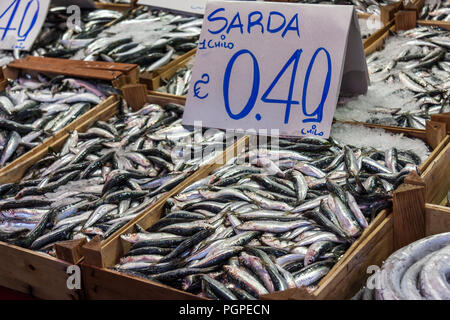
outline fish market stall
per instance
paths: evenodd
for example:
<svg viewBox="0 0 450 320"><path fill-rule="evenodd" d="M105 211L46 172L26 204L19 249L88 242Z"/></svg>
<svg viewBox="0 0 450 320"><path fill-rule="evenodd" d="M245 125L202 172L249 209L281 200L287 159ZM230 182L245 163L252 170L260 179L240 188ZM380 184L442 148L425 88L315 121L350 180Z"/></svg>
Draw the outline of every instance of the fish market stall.
<svg viewBox="0 0 450 320"><path fill-rule="evenodd" d="M300 20L301 11L296 4L228 3L211 19L175 13L180 12L137 5L137 1L98 0L95 9L81 9L81 24L72 25L67 7L52 7L30 51L0 51L0 104L0 286L43 299L99 300L104 299L286 300L449 298L445 286L450 232L450 28L448 1L434 0L397 1L391 0L285 1L326 5L302 6L309 15ZM201 56L197 50L200 34L225 41ZM373 291L363 287L374 278L368 271L369 266L380 266L378 275L387 286ZM250 135L252 125L288 131L292 136ZM325 46L321 37L308 38L317 31L334 38L324 28L336 29L336 37ZM69 286L70 271L81 272L81 286ZM280 71L272 60L291 55ZM329 18L318 31L315 13ZM286 105L284 123L278 109L266 104ZM294 47L276 46L280 53L270 52L277 41ZM334 14L346 11L346 22ZM366 94L367 80L366 61L371 82ZM233 6L248 14L235 15ZM191 110L200 111L189 119Z"/></svg>
<svg viewBox="0 0 450 320"><path fill-rule="evenodd" d="M383 200L377 203L381 205L367 217L353 225L354 229L339 230L327 217L333 218L325 213L328 193L311 195L321 189L315 183L320 183L319 172L332 176L338 173L325 168L336 165L339 160L329 164L323 158L312 163L308 170L303 166L304 174L297 174L290 187L281 177L285 172L285 179L289 176L287 167L273 175L263 175L257 165L246 166L229 164L225 167L213 166L197 173L197 182L190 186L183 186L184 191L158 206L122 231L122 235L117 234L107 245L92 251L98 251L95 258L85 260L84 266L88 297L93 299L120 298L123 294L127 298L160 298L159 289L173 292L166 298L177 297L192 298L198 287L198 281L206 281L210 289L217 294L218 287L241 298L254 298L259 295L265 299L274 299L332 297L332 291L337 299L349 297L358 290L363 279L363 266L378 263L393 251L392 242L392 233L386 233L392 226L392 216L384 209ZM250 263L249 268L257 267L257 261L264 261L268 256L275 257L278 264L267 270L270 276L257 281L247 294L233 286L234 280L238 281L241 263ZM305 179L303 183L307 190L306 195L311 200L303 200L299 206L288 200L296 192L295 183L301 183L300 175ZM339 123L334 130L337 138L345 142L356 129ZM214 234L208 234L207 224L217 224L226 237L223 244L218 240L214 243ZM418 149L422 159L428 155L427 147L419 140L409 139ZM408 148L404 137L393 135L387 145L402 145ZM382 130L360 128L372 134L380 134L386 141L390 135ZM339 183L346 182L337 176L328 182L329 187L340 189ZM224 272L236 277L231 283L221 281ZM210 273L210 278L194 277L199 270ZM162 258L169 247L173 249L173 258ZM225 269L213 267L222 260L228 261ZM123 292L114 283L118 283L134 290ZM295 281L298 286L316 284L308 288L309 292L296 288ZM286 167L296 162L288 159L280 160ZM349 243L339 240L350 236L358 239ZM311 148L319 150L330 146L313 144ZM293 278L283 267L287 268L298 276ZM307 148L308 144L306 140L297 147ZM278 186L278 192L270 191L274 185ZM332 255L341 256L337 264ZM295 247L296 240L306 244ZM290 238L277 239L277 235L283 235ZM292 149L286 153L300 155ZM316 251L315 247L330 246ZM244 271L243 276L254 281ZM334 204L342 204L336 197ZM212 236L210 242L201 241ZM198 296L205 298L205 291ZM343 190L342 197L348 201ZM344 147L348 157L350 151ZM236 146L239 151L243 146Z"/></svg>

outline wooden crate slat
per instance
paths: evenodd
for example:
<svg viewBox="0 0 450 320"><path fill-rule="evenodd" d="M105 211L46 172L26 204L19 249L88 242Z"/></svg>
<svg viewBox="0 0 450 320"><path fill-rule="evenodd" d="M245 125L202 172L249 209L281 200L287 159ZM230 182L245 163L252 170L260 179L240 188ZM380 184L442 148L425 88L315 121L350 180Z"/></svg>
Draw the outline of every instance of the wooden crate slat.
<svg viewBox="0 0 450 320"><path fill-rule="evenodd" d="M353 125L361 125L368 128L381 129L397 134L403 134L407 136L417 138L426 141L426 131L424 130L410 128L402 127L390 126L378 124L373 124L362 122L351 121L343 120L334 120L334 122L339 123L343 123Z"/></svg>
<svg viewBox="0 0 450 320"><path fill-rule="evenodd" d="M389 29L394 25L394 21L392 18L390 21L381 28L374 33L366 39L363 43L364 50L365 49L366 49L374 43L384 34L389 31Z"/></svg>
<svg viewBox="0 0 450 320"><path fill-rule="evenodd" d="M114 62L98 61L71 60L65 59L46 57L28 56L22 59L15 60L9 64L15 67L28 66L32 64L43 64L47 65L52 64L61 65L59 64L64 64L79 68L84 68L103 69L113 71L117 71L128 72L134 69L137 66L134 64L130 64Z"/></svg>
<svg viewBox="0 0 450 320"><path fill-rule="evenodd" d="M426 170L423 172L422 177L426 184L426 202L433 204L439 204L443 198L447 195L447 192L450 188L450 142L449 144L450 138L449 136L443 141L444 147L440 153L430 162Z"/></svg>
<svg viewBox="0 0 450 320"><path fill-rule="evenodd" d="M177 96L161 92L155 91L148 91L148 94L153 96L154 100L157 101L158 99L162 99L162 101L169 99L173 102L184 105L186 102L186 97L184 96Z"/></svg>
<svg viewBox="0 0 450 320"><path fill-rule="evenodd" d="M142 279L137 278L111 270L102 269L82 263L83 285L87 299L94 300L122 300L126 299L141 300L149 299L156 300L198 300L202 298L196 296L183 291L177 290L161 284Z"/></svg>
<svg viewBox="0 0 450 320"><path fill-rule="evenodd" d="M69 76L110 81L114 80L124 74L128 74L137 70L137 65L129 64L104 62L100 61L90 61L70 60L54 58L27 56L27 57L19 60L15 60L6 66L9 69L15 69L56 74L63 74Z"/></svg>
<svg viewBox="0 0 450 320"><path fill-rule="evenodd" d="M119 11L126 11L131 9L132 7L131 3L104 3L96 1L94 3L97 9L101 9Z"/></svg>
<svg viewBox="0 0 450 320"><path fill-rule="evenodd" d="M446 207L441 205L429 204L425 204L426 216L426 236L442 233L450 231L450 207Z"/></svg>
<svg viewBox="0 0 450 320"><path fill-rule="evenodd" d="M446 112L448 113L435 114L431 115L431 121L434 121L444 123L446 124L446 129L447 133L450 133L450 112Z"/></svg>
<svg viewBox="0 0 450 320"><path fill-rule="evenodd" d="M450 30L450 22L446 21L442 21L426 20L418 20L417 23L421 26L432 26L439 27L446 30Z"/></svg>
<svg viewBox="0 0 450 320"><path fill-rule="evenodd" d="M70 264L41 253L36 252L5 243L0 243L0 255L1 259L0 268L0 285L14 290L28 294L41 299L60 299L69 300L80 299L81 293L75 290L69 290L66 284L69 275L65 272Z"/></svg>
<svg viewBox="0 0 450 320"><path fill-rule="evenodd" d="M397 250L411 243L424 237L425 233L425 187L421 185L403 184L394 191L393 201L394 205L394 227L395 231L394 236L394 245Z"/></svg>

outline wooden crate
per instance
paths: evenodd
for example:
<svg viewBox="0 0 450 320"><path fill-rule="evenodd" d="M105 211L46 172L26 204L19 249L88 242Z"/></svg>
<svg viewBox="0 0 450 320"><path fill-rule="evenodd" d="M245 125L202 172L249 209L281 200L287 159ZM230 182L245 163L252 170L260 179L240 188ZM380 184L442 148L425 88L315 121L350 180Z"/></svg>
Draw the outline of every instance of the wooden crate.
<svg viewBox="0 0 450 320"><path fill-rule="evenodd" d="M406 223L412 223L404 220L404 216L405 212L399 208L396 193L398 190L394 194L394 206L391 213L384 211L378 215L378 216L365 232L367 231L366 236L362 235L362 239L358 239L357 243L351 252L347 252L341 260L319 284L318 289L310 294L302 290L297 290L291 295L283 296L282 299L313 299L318 300L327 299L349 299L360 289L370 275L367 271L368 267L373 265L380 266L387 257L396 250L395 244L402 239L410 237L415 232L409 228L395 229L397 220L402 220ZM440 157L444 146L448 138L447 138L438 145L424 162L419 167L419 172L427 172L435 160ZM409 133L407 128L383 128L384 130L396 133L400 133L426 141L426 135L413 129ZM379 128L381 127L365 124L359 124L368 127ZM407 178L404 183L399 189L405 185Z"/></svg>
<svg viewBox="0 0 450 320"><path fill-rule="evenodd" d="M317 289L313 292L309 292L304 289L291 289L260 297L265 300L333 300L348 299L359 290L367 277L366 268L371 265L380 265L383 260L393 252L393 244L392 215L388 210L383 210L364 232L360 237L347 251L341 259L319 283Z"/></svg>
<svg viewBox="0 0 450 320"><path fill-rule="evenodd" d="M450 112L446 113L431 115L431 119L426 121L426 129L424 130L400 127L365 123L364 125L368 127L387 129L392 132L404 133L421 139L427 142L432 148L436 148L447 135L450 134ZM366 56L383 48L385 40L389 37L391 31L396 31L396 20L392 19L382 28L373 34L364 41L364 49ZM434 26L449 30L450 30L450 22L434 21L418 20L417 23L420 26ZM338 122L343 122L353 124L363 123L361 122L339 120ZM394 15L400 11L392 9L393 10L390 14ZM420 0L415 3L420 4Z"/></svg>
<svg viewBox="0 0 450 320"><path fill-rule="evenodd" d="M403 185L395 191L393 214L385 220L385 224L381 224L374 237L373 249L365 253L374 263L367 264L367 259L360 261L365 266L359 271L363 274L366 270L366 266L373 265L381 266L382 261L395 251L413 242L428 236L450 231L450 208L445 205L447 192L450 187L450 145L450 136L447 136L434 151L421 176L410 174ZM365 283L360 282L361 286L353 286L353 294Z"/></svg>
<svg viewBox="0 0 450 320"><path fill-rule="evenodd" d="M82 263L83 277L83 285L87 299L99 300L100 299L200 299L199 297L183 291L177 290L168 286L143 279L132 277L116 271L108 269L116 264L120 258L130 249L129 245L120 239L120 235L134 231L135 224L147 229L160 219L165 203L168 198L178 193L194 182L207 176L214 170L220 167L228 160L237 155L239 151L244 149L248 139L244 137L227 149L224 153L217 156L216 159L200 169L187 179L175 188L166 196L158 201L155 205L148 209L139 217L111 236L106 243L94 242L92 241L83 247L83 254L86 260Z"/></svg>
<svg viewBox="0 0 450 320"><path fill-rule="evenodd" d="M0 242L0 286L5 287L43 299L82 299L82 291L68 289L66 283L69 276L66 272L68 266L79 263L83 258L79 255L80 245L84 242L75 240L67 242L57 253L58 258L2 242ZM2 170L0 174L0 183L9 183L19 181L27 169L46 155L50 149L58 151L68 137L71 131L76 130L83 132L98 120L104 120L108 119L119 111L119 97L111 96L96 107L92 109L37 147L15 161L13 166L8 166L8 171Z"/></svg>
<svg viewBox="0 0 450 320"><path fill-rule="evenodd" d="M146 229L150 227L160 219L165 201L160 202L139 218L133 221L118 232L105 244L91 242L83 248L85 259L82 265L85 283L84 283L86 298L91 299L170 299L180 298L191 299L198 297L175 289L146 280L128 276L122 277L121 273L108 269L116 264L120 258L130 249L130 245L120 239L120 235L134 231L134 226L138 225ZM342 258L332 269L328 275L321 280L316 291L309 293L302 289L292 289L263 296L260 297L265 300L276 299L343 299L350 298L360 287L367 277L366 269L370 265L380 265L382 261L394 251L393 215L387 210L383 210L364 232L351 246ZM219 166L215 164L211 164L195 173L195 181L204 177ZM239 150L244 150L245 146L244 141L239 141L232 151L227 149L227 159ZM437 148L428 158L435 159L439 154L441 149ZM425 171L431 161L426 161L420 166L419 170ZM189 184L187 183L173 191L173 195L182 190ZM121 290L120 286L133 289ZM112 279L118 279L119 287ZM164 293L158 291L162 289Z"/></svg>
<svg viewBox="0 0 450 320"><path fill-rule="evenodd" d="M422 215L411 215L409 210L404 210L403 205L418 198L417 194L406 201L398 197L399 189L403 194L412 192L409 186L410 181L414 179L414 174L406 179L404 184L398 188L394 195L394 206L391 213L383 210L365 232L354 247L349 250L341 260L319 284L317 290L311 293L301 290L293 290L289 292L279 292L276 299L305 299L322 300L349 299L360 289L371 274L366 271L369 266L380 266L384 260L398 248L398 243L407 239L411 244L413 238L417 236L412 226L420 224L417 220L428 220L426 225L428 229L432 229L439 225L435 220L443 221L444 218L448 226L449 220L440 213L433 212L434 216L427 215L427 219L423 210L419 211ZM442 157L442 152L450 140L448 136L436 147L430 155L419 167L419 171L423 172L422 176L427 175L433 168L433 163L439 163L442 167L445 162ZM417 132L413 130L410 136L419 138L426 141L426 135L417 136ZM398 133L398 128L393 128L392 133ZM416 221L407 221L412 216ZM368 127L374 127L371 125L362 124ZM434 170L442 170L441 166ZM388 127L386 131L392 131ZM449 165L447 160L447 170ZM406 192L401 191L406 188ZM400 133L407 134L404 131Z"/></svg>
<svg viewBox="0 0 450 320"><path fill-rule="evenodd" d="M22 73L35 75L37 73L47 74L52 76L59 75L73 76L81 78L95 79L110 82L117 87L121 87L126 83L137 83L138 69L137 65L127 64L122 64L66 60L64 59L45 58L29 56L23 59L16 60L7 65L4 71L7 78L15 81ZM95 119L96 115L103 109L107 109L112 104L118 101L118 97L110 97L99 104L45 140L43 143L29 151L6 166L0 169L0 183L5 183L21 179L25 170L38 159L47 152L48 148L52 146L59 141L64 141L67 137L69 132L74 130L79 126L91 119ZM0 76L0 92L3 80L1 80L2 72Z"/></svg>
<svg viewBox="0 0 450 320"><path fill-rule="evenodd" d="M406 178L404 184L399 187L394 193L394 249L397 250L428 235L450 231L450 208L445 206L448 191L450 187L450 145L450 136L447 136L435 149L432 156L427 162L420 175L412 173Z"/></svg>

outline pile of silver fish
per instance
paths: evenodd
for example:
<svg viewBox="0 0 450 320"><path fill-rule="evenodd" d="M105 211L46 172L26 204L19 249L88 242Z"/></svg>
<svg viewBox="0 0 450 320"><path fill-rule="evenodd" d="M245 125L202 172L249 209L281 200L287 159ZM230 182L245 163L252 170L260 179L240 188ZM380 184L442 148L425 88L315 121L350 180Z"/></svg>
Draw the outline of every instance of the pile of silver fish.
<svg viewBox="0 0 450 320"><path fill-rule="evenodd" d="M52 56L60 52L73 52L72 59L92 61L97 60L138 64L144 70L150 72L162 67L173 59L190 50L196 48L201 29L202 19L194 17L186 17L179 15L173 15L163 11L152 11L146 6L123 14L114 11L104 10L97 10L89 13L84 26L80 32L64 38L53 52L49 52L46 56ZM102 19L115 19L105 26Z"/></svg>
<svg viewBox="0 0 450 320"><path fill-rule="evenodd" d="M429 20L439 21L443 21L450 22L450 2L447 0L441 1L443 0L427 0L424 5L420 14L420 19Z"/></svg>
<svg viewBox="0 0 450 320"><path fill-rule="evenodd" d="M415 242L394 252L384 263L380 271L376 274L378 287L374 289L363 288L353 299L360 300L450 300L450 284L449 280L450 266L450 233L444 233L436 235L430 236Z"/></svg>
<svg viewBox="0 0 450 320"><path fill-rule="evenodd" d="M429 115L450 112L450 32L445 30L427 27L419 27L398 34L396 38L402 40L401 45L404 49L394 58L387 62L384 55L392 50L397 49L400 44L396 42L395 47L387 45L384 50L372 54L367 59L372 85L375 86L381 82L388 84L401 84L402 88L397 92L400 97L405 93L411 93L414 97L413 101L404 101L405 105L415 104L419 107L415 110L402 111L404 106L394 105L374 106L376 115L368 118L367 122L388 125L425 129L425 121L431 119Z"/></svg>
<svg viewBox="0 0 450 320"><path fill-rule="evenodd" d="M83 80L61 77L55 77L49 80L39 75L38 79L20 78L9 85L0 97L0 168L7 164L41 143L50 136L60 130L99 103L105 98L105 91L111 91L104 86L96 85Z"/></svg>
<svg viewBox="0 0 450 320"><path fill-rule="evenodd" d="M176 103L163 106L151 104L136 112L126 112L107 121L99 121L84 133L73 131L59 153L50 153L30 167L21 182L0 185L0 240L21 246L50 253L55 242L69 239L88 238L99 235L103 239L107 238L122 226L141 213L165 193L180 183L200 166L218 153L211 152L207 158L195 157L185 162L186 154L197 153L212 145L223 144L225 132L217 130L205 135L190 145L184 144L185 138L194 136L195 131L186 129L180 124L184 108ZM174 158L173 153L185 153Z"/></svg>
<svg viewBox="0 0 450 320"><path fill-rule="evenodd" d="M304 286L312 290L323 277L327 275L333 266L381 210L390 206L392 192L410 171L417 170L416 166L420 161L415 153L393 149L383 152L379 152L370 148L362 150L343 145L331 138L327 140L313 137L294 140L279 139L279 148L261 145L257 148L252 148L229 163L194 183L167 201L162 218L147 230L137 226L136 233L123 234L120 239L131 244L131 249L114 268L118 271L155 281L205 297L215 299L254 299L271 292Z"/></svg>

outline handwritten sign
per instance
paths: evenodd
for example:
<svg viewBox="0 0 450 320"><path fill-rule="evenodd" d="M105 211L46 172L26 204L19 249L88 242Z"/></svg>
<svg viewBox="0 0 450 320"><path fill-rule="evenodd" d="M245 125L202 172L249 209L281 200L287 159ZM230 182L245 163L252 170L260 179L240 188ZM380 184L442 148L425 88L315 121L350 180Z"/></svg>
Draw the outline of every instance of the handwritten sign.
<svg viewBox="0 0 450 320"><path fill-rule="evenodd" d="M12 50L17 49L28 51L32 45L39 33L47 15L50 2L50 0L2 0L0 3L0 49Z"/></svg>
<svg viewBox="0 0 450 320"><path fill-rule="evenodd" d="M208 2L198 48L183 120L184 125L193 125L195 121L202 121L203 126L226 129L279 129L279 134L287 136L313 136L328 137L335 109L340 92L352 95L365 94L369 80L357 18L352 6L340 6L269 3L255 3L215 1Z"/></svg>

